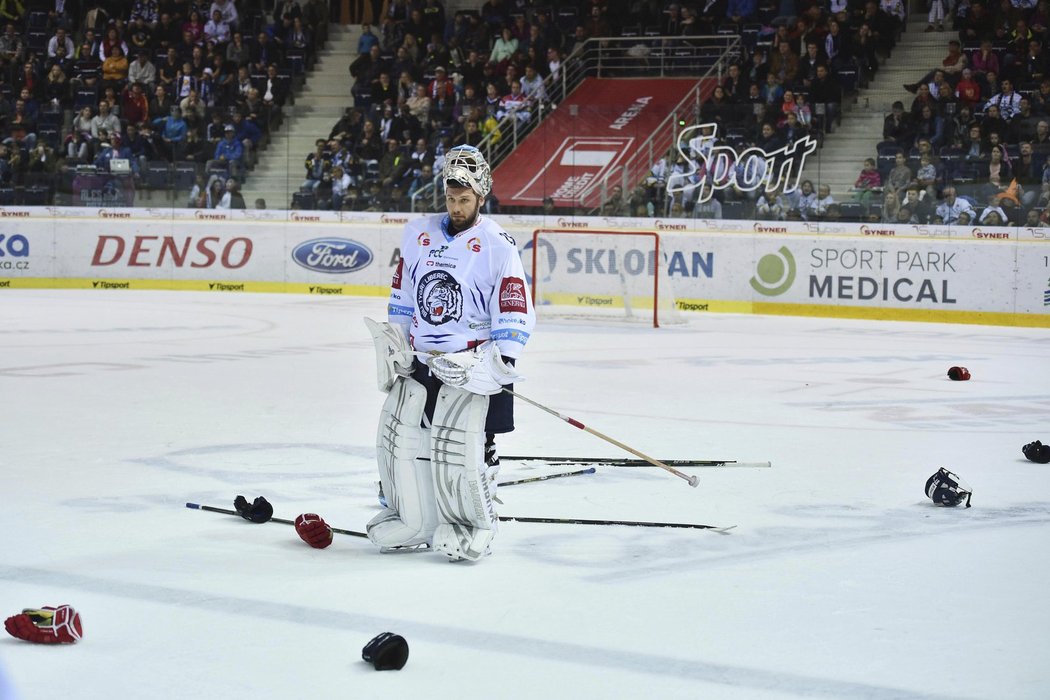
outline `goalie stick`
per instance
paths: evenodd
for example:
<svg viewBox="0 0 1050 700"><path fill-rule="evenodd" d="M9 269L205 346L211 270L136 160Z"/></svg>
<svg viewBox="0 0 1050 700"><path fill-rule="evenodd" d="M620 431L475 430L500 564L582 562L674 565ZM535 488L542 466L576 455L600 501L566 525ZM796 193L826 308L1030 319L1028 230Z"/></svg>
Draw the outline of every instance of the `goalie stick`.
<svg viewBox="0 0 1050 700"><path fill-rule="evenodd" d="M587 426L574 418L564 415L559 412L540 403L504 387L504 392L550 414L575 427L591 434L632 454L648 463L684 480L692 487L697 487L700 479L695 475L688 475L675 468L645 454L629 446L618 440Z"/></svg>
<svg viewBox="0 0 1050 700"><path fill-rule="evenodd" d="M621 467L645 467L652 466L647 460L624 458L549 456L501 456L501 460L511 462L517 461L524 462L544 462L552 464L594 464ZM661 463L676 467L730 467L769 468L773 465L768 461L744 462L732 460L662 459Z"/></svg>

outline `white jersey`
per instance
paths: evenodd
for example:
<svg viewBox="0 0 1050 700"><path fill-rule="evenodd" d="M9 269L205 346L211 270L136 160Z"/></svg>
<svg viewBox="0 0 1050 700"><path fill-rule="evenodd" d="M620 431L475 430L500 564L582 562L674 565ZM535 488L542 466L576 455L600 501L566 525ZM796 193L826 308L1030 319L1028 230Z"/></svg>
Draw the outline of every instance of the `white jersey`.
<svg viewBox="0 0 1050 700"><path fill-rule="evenodd" d="M521 259L514 240L494 222L478 215L474 226L454 236L448 234L448 215L439 214L409 222L405 228L399 262L392 281L387 320L406 329L413 349L418 351L457 352L473 347L487 340L495 341L503 357L518 358L528 340L535 322L534 310Z"/></svg>

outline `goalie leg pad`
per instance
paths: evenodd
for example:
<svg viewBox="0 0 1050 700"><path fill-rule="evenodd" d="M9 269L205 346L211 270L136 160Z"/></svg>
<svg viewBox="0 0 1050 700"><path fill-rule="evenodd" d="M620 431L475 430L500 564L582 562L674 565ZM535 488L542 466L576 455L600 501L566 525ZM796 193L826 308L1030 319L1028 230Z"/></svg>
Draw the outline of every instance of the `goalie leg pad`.
<svg viewBox="0 0 1050 700"><path fill-rule="evenodd" d="M433 547L453 560L476 560L487 554L489 545L497 530L498 520L493 503L493 483L487 476L488 467L484 457L485 423L489 400L487 396L475 394L444 385L438 394L431 432L431 462L433 466L434 493L439 521L433 537Z"/></svg>
<svg viewBox="0 0 1050 700"><path fill-rule="evenodd" d="M420 427L426 396L426 389L414 379L399 377L394 383L383 407L377 437L377 455L379 470L388 506L367 524L366 531L370 540L382 548L409 547L430 542L437 521L437 516L430 462L420 458L428 456L430 448L429 431Z"/></svg>

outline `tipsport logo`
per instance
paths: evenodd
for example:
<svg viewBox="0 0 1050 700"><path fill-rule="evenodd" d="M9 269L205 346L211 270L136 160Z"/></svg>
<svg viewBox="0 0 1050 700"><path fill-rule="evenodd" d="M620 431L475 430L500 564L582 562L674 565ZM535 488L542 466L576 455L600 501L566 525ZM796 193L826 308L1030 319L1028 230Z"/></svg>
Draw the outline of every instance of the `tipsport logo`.
<svg viewBox="0 0 1050 700"><path fill-rule="evenodd" d="M770 297L782 295L791 287L795 280L797 271L795 259L787 247L782 247L776 252L765 255L757 262L755 274L750 280L750 284L755 291L764 296Z"/></svg>

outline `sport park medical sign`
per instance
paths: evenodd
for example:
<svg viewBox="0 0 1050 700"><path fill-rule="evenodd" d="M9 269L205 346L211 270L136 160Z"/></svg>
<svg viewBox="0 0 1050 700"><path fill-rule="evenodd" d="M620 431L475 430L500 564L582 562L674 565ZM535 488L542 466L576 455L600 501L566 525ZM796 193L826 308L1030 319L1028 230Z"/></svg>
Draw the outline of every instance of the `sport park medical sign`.
<svg viewBox="0 0 1050 700"><path fill-rule="evenodd" d="M714 145L717 139L717 124L709 123L685 128L678 136L676 148L689 165L689 171L668 177L667 192L673 194L684 192L693 193L700 189L696 199L702 202L709 201L716 190L724 190L733 187L747 193L761 188L789 193L798 188L806 157L817 149L818 142L809 135L770 152L757 147L750 147L738 152L731 147Z"/></svg>

